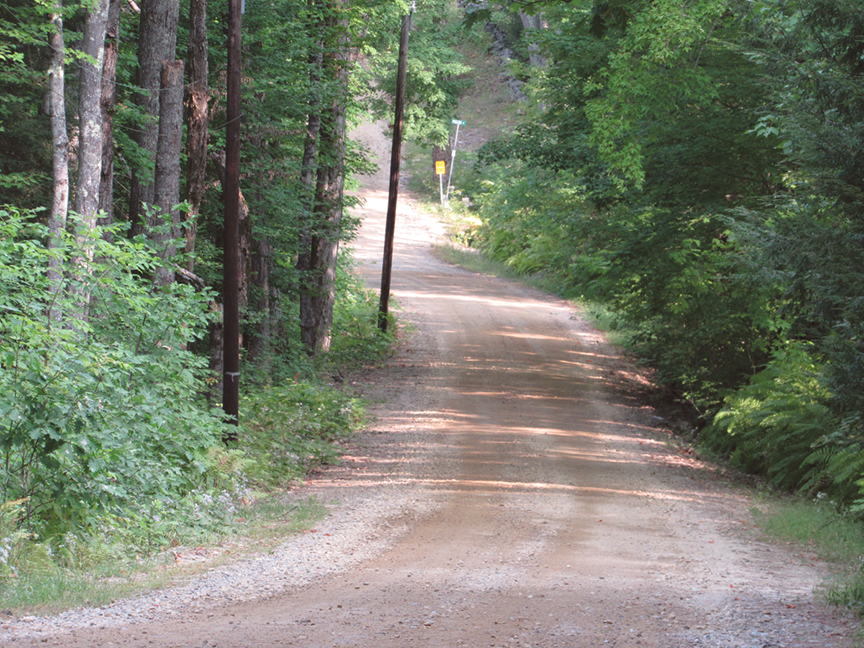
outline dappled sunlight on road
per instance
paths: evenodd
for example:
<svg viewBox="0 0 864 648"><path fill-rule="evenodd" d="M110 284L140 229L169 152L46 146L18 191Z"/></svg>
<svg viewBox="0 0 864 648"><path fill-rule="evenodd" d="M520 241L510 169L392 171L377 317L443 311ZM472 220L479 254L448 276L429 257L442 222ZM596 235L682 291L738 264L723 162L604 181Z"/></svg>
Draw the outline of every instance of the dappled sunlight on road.
<svg viewBox="0 0 864 648"><path fill-rule="evenodd" d="M509 308L522 309L537 309L538 303L524 300L518 296L507 296L503 295L491 296L476 292L469 294L455 294L443 292L431 292L411 290L399 290L399 297L410 299L424 299L433 300L438 303L446 302L469 303L486 307L505 306ZM548 305L543 305L544 309L549 310Z"/></svg>
<svg viewBox="0 0 864 648"><path fill-rule="evenodd" d="M416 422L426 420L440 430L429 441L441 445L460 462L452 464L452 475L442 479L431 474L441 466L425 468L421 464L429 455L426 445L399 444L398 420L394 420L393 439L399 450L398 458L356 459L365 463L364 471L341 486L345 488L362 488L415 481L442 494L483 493L490 495L538 494L595 499L629 497L646 500L699 501L709 497L701 490L650 490L632 476L644 471L664 470L673 467L686 470L700 481L710 478L710 470L691 458L681 456L663 440L650 437L656 431L644 424L596 417L589 404L563 376L549 381L548 377L539 384L526 382L520 372L513 372L507 379L507 387L498 389L470 389L456 385L437 384L434 378L428 378L426 388L448 393L445 399L471 399L471 408L405 412L405 419ZM583 484L585 474L594 483L601 481L603 485ZM556 395L556 386L566 388L569 393ZM618 406L619 414L627 415L628 406ZM519 420L528 418L532 422L520 425ZM466 377L477 373L467 369ZM355 458L346 455L349 464ZM508 406L512 401L515 411Z"/></svg>
<svg viewBox="0 0 864 648"><path fill-rule="evenodd" d="M392 296L420 336L375 392L400 398L409 390L422 405L415 408L409 398L381 410L374 454L353 453L344 469L351 475L337 488L374 491L390 486L407 491L411 502L399 519L412 521L394 550L373 566L390 577L375 599L403 587L418 589L413 605L426 605L437 597L447 601L440 618L407 626L424 632L414 638L399 621L396 645L475 646L666 646L721 645L704 639L699 630L715 601L725 601L737 622L744 584L752 589L754 565L762 564L765 556L740 543L727 548L723 532L730 524L718 511L746 510L737 491L716 488L717 473L671 441L663 421L643 401L642 390L650 384L649 374L618 355L601 334L580 319L577 307L529 288L447 264L427 254L440 235L424 230L416 205L404 205L397 217ZM380 266L381 221L374 218L387 204L383 185L373 186L361 211L371 219L364 226L365 276L374 286ZM528 636L501 631L508 622L527 617L535 631L549 623L550 612L561 613L572 641L531 641ZM677 617L698 631L684 636L642 631ZM452 635L434 634L450 615L462 617ZM790 591L775 564L776 579L762 591ZM472 592L461 613L451 608L453 598ZM488 615L489 630L478 643L478 627ZM621 634L606 634L622 617ZM718 619L706 622L721 630L726 622Z"/></svg>

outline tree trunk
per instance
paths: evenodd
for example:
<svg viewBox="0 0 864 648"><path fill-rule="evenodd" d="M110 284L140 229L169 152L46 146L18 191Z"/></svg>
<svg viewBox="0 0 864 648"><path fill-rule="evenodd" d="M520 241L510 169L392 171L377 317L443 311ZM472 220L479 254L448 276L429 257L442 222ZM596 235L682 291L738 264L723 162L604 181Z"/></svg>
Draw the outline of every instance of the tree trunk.
<svg viewBox="0 0 864 648"><path fill-rule="evenodd" d="M105 37L109 4L108 0L100 0L87 13L83 37L82 52L87 57L80 61L81 73L79 115L80 122L78 175L77 179L75 208L82 220L82 225L87 229L94 229L99 205L99 192L101 180L102 152L101 107L102 70L104 61Z"/></svg>
<svg viewBox="0 0 864 648"><path fill-rule="evenodd" d="M316 175L315 171L318 140L321 122L321 99L322 90L321 85L324 57L324 39L327 31L331 30L335 25L335 19L321 19L313 28L322 35L309 56L310 99L307 126L301 170L301 184L307 189L308 199L308 206L311 210L313 199L313 183ZM310 8L315 9L317 0L309 0Z"/></svg>
<svg viewBox="0 0 864 648"><path fill-rule="evenodd" d="M197 220L205 189L207 156L209 140L208 128L209 124L208 105L209 94L208 75L208 47L206 23L207 0L190 0L190 29L188 49L189 63L188 73L189 83L189 91L186 102L187 116L187 188L186 199L190 205L185 238L186 267L190 272L194 270L194 255L197 231Z"/></svg>
<svg viewBox="0 0 864 648"><path fill-rule="evenodd" d="M159 136L157 149L154 190L154 203L157 209L148 220L148 227L152 240L156 242L159 255L167 264L157 269L154 278L154 283L160 287L174 282L174 272L169 268L176 254L176 248L172 243L180 234L180 219L179 212L175 207L179 202L180 176L180 160L182 145L184 61L163 61L162 68L160 90ZM170 215L170 219L166 220L165 215Z"/></svg>
<svg viewBox="0 0 864 648"><path fill-rule="evenodd" d="M344 187L344 166L346 151L346 105L348 97L347 89L350 58L344 30L340 30L338 40L332 47L326 48L321 67L323 79L329 77L335 82L327 85L335 88L335 96L331 97L322 115L318 134L316 188L308 248L308 272L300 291L300 315L301 339L309 355L329 351L335 295L335 276L341 230ZM330 34L325 34L325 42L333 36L334 19L329 19L327 27ZM337 1L329 7L336 17L341 4Z"/></svg>
<svg viewBox="0 0 864 648"><path fill-rule="evenodd" d="M309 353L329 352L335 296L335 277L343 211L344 183L344 163L346 151L346 108L348 71L347 66L348 57L343 52L331 55L335 78L343 92L339 92L323 115L319 140L319 159L313 216L316 226L310 242L310 277L307 283L308 288L300 297L301 321L301 338Z"/></svg>
<svg viewBox="0 0 864 648"><path fill-rule="evenodd" d="M142 0L141 5L138 47L138 85L142 91L136 98L148 120L137 133L136 142L154 163L158 144L161 67L163 61L175 60L177 27L179 12L179 0ZM134 171L130 188L130 219L133 235L143 233L145 229L142 219L144 203L154 204L153 169L139 169Z"/></svg>
<svg viewBox="0 0 864 648"><path fill-rule="evenodd" d="M532 30L545 29L548 25L547 21L543 18L542 14L529 15L520 9L519 13L520 19L526 32ZM529 43L528 47L529 57L529 61L532 68L540 68L546 66L546 61L540 52L539 46L536 42L532 42L532 37L530 33L526 33L526 39Z"/></svg>
<svg viewBox="0 0 864 648"><path fill-rule="evenodd" d="M49 249L57 248L61 243L61 236L66 226L69 197L69 146L66 121L65 96L65 72L64 68L65 48L62 14L62 0L56 0L51 20L54 27L50 36L50 44L52 51L49 79L49 100L53 147L53 200L48 224L51 235L48 242ZM49 257L49 289L54 295L54 304L60 292L63 279L59 271L60 262ZM50 319L55 322L63 316L58 308L51 306Z"/></svg>
<svg viewBox="0 0 864 648"><path fill-rule="evenodd" d="M321 104L324 40L326 33L335 26L335 19L321 19L313 28L322 35L308 58L311 95L310 96L304 150L301 165L301 184L303 188L302 200L303 212L307 221L300 235L298 259L296 266L301 275L301 281L305 282L306 278L311 270L311 258L312 216L314 207L316 167L321 119ZM309 0L310 9L316 10L317 6L316 0ZM304 316L301 306L301 318Z"/></svg>
<svg viewBox="0 0 864 648"><path fill-rule="evenodd" d="M87 12L83 35L82 52L85 56L80 62L78 170L76 188L75 210L80 220L76 225L76 238L80 252L75 261L75 286L76 302L74 320L88 321L90 294L86 285L92 270L94 251L92 233L97 223L101 177L102 149L101 112L100 107L105 38L109 4L108 0L99 0Z"/></svg>
<svg viewBox="0 0 864 648"><path fill-rule="evenodd" d="M113 189L114 161L113 122L116 103L116 72L119 50L119 40L120 0L110 0L105 43L105 55L102 76L101 97L100 101L102 124L102 163L99 198L99 211L105 214L98 221L99 226L111 225L114 221Z"/></svg>
<svg viewBox="0 0 864 648"><path fill-rule="evenodd" d="M249 341L248 353L250 361L256 363L262 372L269 373L269 360L272 355L270 351L272 315L270 297L270 269L271 259L274 249L265 239L254 242L254 252L251 257L250 270L250 282L255 288L256 299L255 306L258 313L258 320L255 326L255 333Z"/></svg>

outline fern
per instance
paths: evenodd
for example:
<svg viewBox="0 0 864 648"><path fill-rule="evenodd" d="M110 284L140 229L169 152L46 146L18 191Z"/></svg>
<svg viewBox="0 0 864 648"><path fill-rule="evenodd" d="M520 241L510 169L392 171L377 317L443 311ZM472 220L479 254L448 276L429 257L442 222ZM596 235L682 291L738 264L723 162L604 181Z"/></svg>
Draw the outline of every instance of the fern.
<svg viewBox="0 0 864 648"><path fill-rule="evenodd" d="M732 463L751 473L766 475L778 487L789 489L811 489L832 480L826 477L825 470L831 471L832 452L827 448L816 449L838 425L826 403L830 395L820 381L821 368L811 356L806 343L793 343L775 353L772 360L764 370L752 378L749 384L727 399L725 407L716 415L712 424L702 434L702 441L713 449L729 456Z"/></svg>
<svg viewBox="0 0 864 648"><path fill-rule="evenodd" d="M507 263L519 273L526 275L533 274L549 267L554 267L553 260L560 255L561 239L548 235L542 234L535 237L528 243L527 247L509 258Z"/></svg>

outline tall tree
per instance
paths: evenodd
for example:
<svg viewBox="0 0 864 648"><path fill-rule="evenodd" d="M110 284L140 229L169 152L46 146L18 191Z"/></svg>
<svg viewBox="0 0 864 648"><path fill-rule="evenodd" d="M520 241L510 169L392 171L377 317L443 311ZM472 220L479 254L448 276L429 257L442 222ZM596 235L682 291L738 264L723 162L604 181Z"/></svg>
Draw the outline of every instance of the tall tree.
<svg viewBox="0 0 864 648"><path fill-rule="evenodd" d="M99 203L99 193L101 181L102 157L102 114L101 110L102 76L105 48L105 38L108 19L109 0L98 0L87 10L82 45L81 77L79 91L79 113L80 125L79 132L78 167L75 208L82 220L82 225L87 229L95 229Z"/></svg>
<svg viewBox="0 0 864 648"><path fill-rule="evenodd" d="M154 282L158 285L166 285L174 281L174 273L169 266L177 252L173 241L180 236L180 217L176 206L179 201L180 185L180 160L182 145L184 61L163 61L160 86L159 132L157 148L154 189L154 205L163 221L157 225L152 222L150 236L156 242L159 255L168 263L155 271Z"/></svg>
<svg viewBox="0 0 864 648"><path fill-rule="evenodd" d="M142 89L135 99L144 113L145 122L140 126L135 139L151 163L147 168L136 169L133 174L130 191L130 220L135 234L158 226L159 217L150 218L146 224L140 221L144 213L142 205L154 203L154 190L153 179L159 134L159 105L162 61L173 61L175 57L179 11L179 0L142 0L138 41L138 86Z"/></svg>
<svg viewBox="0 0 864 648"><path fill-rule="evenodd" d="M51 49L51 62L49 72L49 84L48 99L51 122L53 158L52 170L53 184L53 197L48 224L51 235L49 242L49 249L59 246L60 237L66 226L69 198L69 145L66 120L65 93L65 43L63 27L63 9L62 0L56 0L51 18L52 28L49 41ZM49 262L49 281L52 292L58 293L63 279L59 273L59 261L52 258ZM60 316L59 310L52 308L51 319L56 321Z"/></svg>
<svg viewBox="0 0 864 648"><path fill-rule="evenodd" d="M323 107L319 131L318 158L314 203L312 214L313 225L308 248L308 274L300 295L300 313L301 339L309 354L328 351L330 346L335 290L335 278L344 203L344 181L345 171L348 82L351 60L346 24L340 21L341 30L331 30L330 43L322 58L322 78L329 80L329 100ZM335 17L343 3L338 0L334 0L330 9Z"/></svg>
<svg viewBox="0 0 864 648"><path fill-rule="evenodd" d="M297 268L305 280L313 275L313 230L315 226L313 218L316 196L316 169L322 118L321 107L322 102L325 40L336 24L335 16L331 13L327 15L328 5L317 0L309 0L310 13L317 18L313 29L320 35L313 44L309 56L309 92L308 110L300 175L301 195L304 210L307 216L300 234L300 247L297 259ZM300 295L301 339L310 354L316 352L315 334L316 328L311 286L306 286Z"/></svg>
<svg viewBox="0 0 864 648"><path fill-rule="evenodd" d="M89 318L89 304L91 296L88 284L94 258L93 232L97 225L101 179L102 152L101 100L105 37L108 18L109 0L99 0L87 10L83 35L81 68L79 90L79 140L75 208L79 221L76 225L76 238L81 255L76 258L75 284L76 304L73 316L76 320L85 321Z"/></svg>
<svg viewBox="0 0 864 648"><path fill-rule="evenodd" d="M209 139L209 124L208 103L209 97L207 19L207 0L190 0L190 26L188 48L188 73L189 87L186 101L187 121L187 132L186 155L187 159L186 196L189 207L185 251L187 263L187 268L190 272L194 270L194 257L197 229L197 223L206 184L206 170Z"/></svg>
<svg viewBox="0 0 864 648"><path fill-rule="evenodd" d="M119 53L119 40L121 0L110 0L108 19L106 27L105 52L102 76L101 106L103 159L102 163L99 202L99 211L105 214L100 220L100 225L108 225L114 222L114 140L113 136L114 116L117 94L116 76Z"/></svg>

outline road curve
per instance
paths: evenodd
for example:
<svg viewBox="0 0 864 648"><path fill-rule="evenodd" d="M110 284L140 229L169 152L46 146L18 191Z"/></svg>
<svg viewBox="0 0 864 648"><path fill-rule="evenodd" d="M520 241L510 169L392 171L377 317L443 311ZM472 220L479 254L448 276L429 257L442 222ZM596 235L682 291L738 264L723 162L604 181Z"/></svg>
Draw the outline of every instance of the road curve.
<svg viewBox="0 0 864 648"><path fill-rule="evenodd" d="M283 584L256 599L209 606L200 599L169 614L156 611L134 624L118 623L51 636L49 643L67 646L372 647L561 647L615 646L684 647L851 647L854 623L845 613L822 606L811 594L826 573L809 554L756 541L746 495L723 482L712 469L671 446L652 411L640 403L632 386L639 375L565 302L500 279L473 274L438 261L430 253L430 245L441 233L439 225L404 201L400 208L392 285L403 319L413 327L390 366L370 374L367 395L378 403L379 423L360 437L341 467L325 474L306 489L333 506L333 517L309 534L287 542L313 563L282 564ZM354 245L364 277L377 282L386 198L386 173L378 173L362 188L364 229ZM359 130L374 152L385 153L379 129L371 125ZM23 634L16 645L46 643ZM262 563L250 562L243 569L262 572Z"/></svg>

